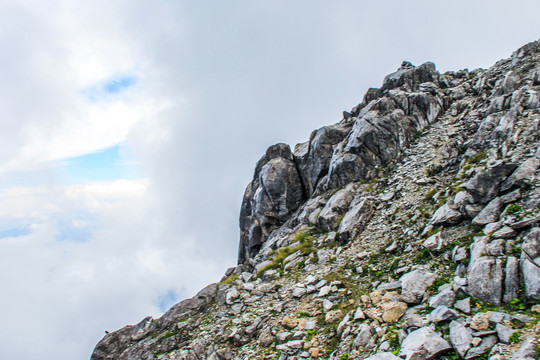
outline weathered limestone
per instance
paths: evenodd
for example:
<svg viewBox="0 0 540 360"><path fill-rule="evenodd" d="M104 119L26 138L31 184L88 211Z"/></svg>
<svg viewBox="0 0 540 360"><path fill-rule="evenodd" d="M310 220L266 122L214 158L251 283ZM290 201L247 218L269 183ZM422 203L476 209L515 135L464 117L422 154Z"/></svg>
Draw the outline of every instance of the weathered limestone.
<svg viewBox="0 0 540 360"><path fill-rule="evenodd" d="M410 333L408 337L403 341L399 355L401 357L405 357L406 360L428 360L436 358L439 355L453 348L448 342L443 339L436 333L428 327L424 327Z"/></svg>
<svg viewBox="0 0 540 360"><path fill-rule="evenodd" d="M501 182L505 180L518 166L514 164L501 163L485 172L477 175L470 180L463 184L461 186L467 190L471 196L472 201L475 203L479 203L483 204L487 203L493 199L499 194Z"/></svg>
<svg viewBox="0 0 540 360"><path fill-rule="evenodd" d="M520 261L521 265L521 271L525 285L525 290L526 296L532 299L540 300L540 228L533 228L525 237L522 246L522 253Z"/></svg>
<svg viewBox="0 0 540 360"><path fill-rule="evenodd" d="M480 300L496 305L500 305L502 298L502 282L503 278L502 261L501 259L488 256L481 256L471 264L469 269L468 282L468 291L470 295Z"/></svg>
<svg viewBox="0 0 540 360"><path fill-rule="evenodd" d="M458 354L462 357L464 357L470 347L473 337L470 330L463 325L459 322L454 320L450 324L450 340L452 345Z"/></svg>
<svg viewBox="0 0 540 360"><path fill-rule="evenodd" d="M426 290L428 286L432 284L435 279L435 274L424 270L415 270L402 276L400 279L402 286L402 300L410 304L416 304L420 302L424 296Z"/></svg>
<svg viewBox="0 0 540 360"><path fill-rule="evenodd" d="M241 238L239 248L239 264L246 263L248 259L256 255L270 233L288 220L293 213L301 204L304 199L304 190L289 146L285 144L278 144L269 148L266 153L257 164L253 180L248 186L244 195L240 216Z"/></svg>

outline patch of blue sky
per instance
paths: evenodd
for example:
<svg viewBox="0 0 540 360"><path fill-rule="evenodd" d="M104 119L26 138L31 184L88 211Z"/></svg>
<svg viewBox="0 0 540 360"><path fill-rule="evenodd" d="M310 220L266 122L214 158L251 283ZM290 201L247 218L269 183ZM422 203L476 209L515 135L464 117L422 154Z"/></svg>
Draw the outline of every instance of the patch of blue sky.
<svg viewBox="0 0 540 360"><path fill-rule="evenodd" d="M134 76L127 75L129 76L123 76L109 81L102 86L102 88L105 93L114 94L118 93L136 84L138 79Z"/></svg>
<svg viewBox="0 0 540 360"><path fill-rule="evenodd" d="M80 92L88 101L92 103L106 101L114 101L119 100L118 96L137 84L138 80L137 76L133 74L120 74L111 77L100 82L82 89Z"/></svg>
<svg viewBox="0 0 540 360"><path fill-rule="evenodd" d="M64 159L64 169L71 183L100 182L112 181L121 179L126 180L140 179L138 163L133 157L130 149L126 144L113 146L93 153L67 159Z"/></svg>
<svg viewBox="0 0 540 360"><path fill-rule="evenodd" d="M0 228L0 239L7 238L13 238L21 236L29 235L32 231L29 225L19 225L21 226L12 227L8 227Z"/></svg>
<svg viewBox="0 0 540 360"><path fill-rule="evenodd" d="M170 290L158 298L158 306L160 310L164 313L173 305L178 302L179 298L179 295L174 290Z"/></svg>

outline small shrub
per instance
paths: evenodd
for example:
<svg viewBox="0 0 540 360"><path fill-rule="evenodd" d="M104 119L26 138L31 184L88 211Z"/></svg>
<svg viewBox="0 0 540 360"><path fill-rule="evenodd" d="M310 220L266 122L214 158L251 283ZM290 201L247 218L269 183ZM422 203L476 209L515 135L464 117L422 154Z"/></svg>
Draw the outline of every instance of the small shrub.
<svg viewBox="0 0 540 360"><path fill-rule="evenodd" d="M441 230L442 232L442 227L437 227L429 230L424 236L427 238L440 232Z"/></svg>
<svg viewBox="0 0 540 360"><path fill-rule="evenodd" d="M449 197L450 196L444 196L440 198L436 205L436 206L440 206L444 205L447 201Z"/></svg>
<svg viewBox="0 0 540 360"><path fill-rule="evenodd" d="M518 204L512 204L508 206L505 212L507 213L505 214L511 215L522 211L522 209L520 205Z"/></svg>
<svg viewBox="0 0 540 360"><path fill-rule="evenodd" d="M467 164L476 164L478 163L487 157L487 153L485 152L479 152L467 160Z"/></svg>
<svg viewBox="0 0 540 360"><path fill-rule="evenodd" d="M527 308L527 302L519 298L513 298L512 300L511 298L509 305L512 309L517 310L526 310Z"/></svg>
<svg viewBox="0 0 540 360"><path fill-rule="evenodd" d="M450 278L446 277L437 277L434 281L429 287L428 285L427 291L432 294L438 291L439 287L450 282Z"/></svg>
<svg viewBox="0 0 540 360"><path fill-rule="evenodd" d="M340 225L345 215L345 214L338 216L337 220L336 221L336 226L338 229Z"/></svg>
<svg viewBox="0 0 540 360"><path fill-rule="evenodd" d="M340 355L339 359L342 360L349 360L349 353L345 353L345 354Z"/></svg>
<svg viewBox="0 0 540 360"><path fill-rule="evenodd" d="M361 191L366 192L371 192L375 190L375 187L374 186L370 184L371 185L369 185Z"/></svg>
<svg viewBox="0 0 540 360"><path fill-rule="evenodd" d="M228 284L233 282L238 279L239 279L239 278L238 274L232 274L223 281L220 283L224 284Z"/></svg>
<svg viewBox="0 0 540 360"><path fill-rule="evenodd" d="M163 336L163 339L166 339L175 335L176 334L171 331L166 331Z"/></svg>
<svg viewBox="0 0 540 360"><path fill-rule="evenodd" d="M512 333L509 338L509 341L512 345L512 343L516 343L519 342L521 336L519 332L516 331Z"/></svg>
<svg viewBox="0 0 540 360"><path fill-rule="evenodd" d="M422 247L415 255L412 259L413 262L416 263L423 263L430 259L432 256L430 252L427 248Z"/></svg>
<svg viewBox="0 0 540 360"><path fill-rule="evenodd" d="M317 333L317 330L316 329L313 329L305 331L307 332L306 341L310 341Z"/></svg>
<svg viewBox="0 0 540 360"><path fill-rule="evenodd" d="M425 194L424 199L424 200L428 201L432 199L433 197L437 192L437 190L436 189L432 189L430 190Z"/></svg>
<svg viewBox="0 0 540 360"><path fill-rule="evenodd" d="M388 331L385 336L388 341L391 348L395 349L399 349L400 345L399 341L398 330L396 326L392 326Z"/></svg>

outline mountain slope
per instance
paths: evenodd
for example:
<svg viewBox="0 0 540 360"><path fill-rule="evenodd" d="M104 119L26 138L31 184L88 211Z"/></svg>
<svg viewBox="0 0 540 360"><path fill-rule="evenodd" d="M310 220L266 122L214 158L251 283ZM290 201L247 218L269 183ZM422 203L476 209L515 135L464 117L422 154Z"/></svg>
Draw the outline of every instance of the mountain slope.
<svg viewBox="0 0 540 360"><path fill-rule="evenodd" d="M362 103L346 113L339 123L313 131L308 142L296 146L293 152L285 143L271 146L257 164L254 177L246 189L240 215L239 265L229 270L221 283L209 285L194 297L178 303L159 319L146 318L135 326L128 326L105 336L95 349L91 359L365 359L466 359L538 359L540 280L540 175L540 42L533 42L516 51L510 59L501 60L488 70L460 71L440 74L430 62L417 67L405 61L396 72L387 76L380 89L369 89Z"/></svg>

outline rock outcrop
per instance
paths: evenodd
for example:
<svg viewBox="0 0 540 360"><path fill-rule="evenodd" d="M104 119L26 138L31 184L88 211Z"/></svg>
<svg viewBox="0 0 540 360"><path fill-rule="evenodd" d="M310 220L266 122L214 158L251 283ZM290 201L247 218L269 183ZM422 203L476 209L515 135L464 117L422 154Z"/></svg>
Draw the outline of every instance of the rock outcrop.
<svg viewBox="0 0 540 360"><path fill-rule="evenodd" d="M95 349L91 359L215 359L489 359L498 360L539 358L540 304L540 42L531 42L488 69L439 73L432 62L417 66L405 61L396 72L385 77L381 89L369 89L361 103L345 113L341 122L313 131L308 141L296 146L293 152L287 144L272 145L257 164L253 179L245 191L240 217L241 235L237 267L229 269L220 283L209 285L194 297L178 303L158 319L147 318L105 336Z"/></svg>

